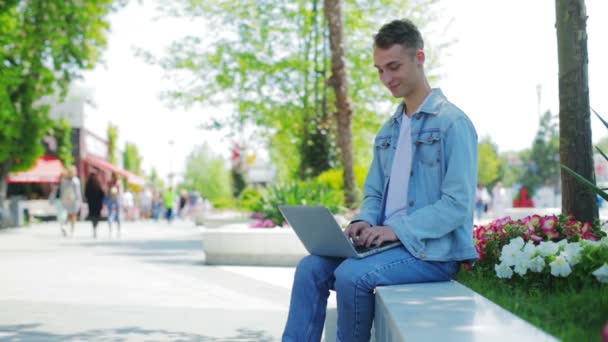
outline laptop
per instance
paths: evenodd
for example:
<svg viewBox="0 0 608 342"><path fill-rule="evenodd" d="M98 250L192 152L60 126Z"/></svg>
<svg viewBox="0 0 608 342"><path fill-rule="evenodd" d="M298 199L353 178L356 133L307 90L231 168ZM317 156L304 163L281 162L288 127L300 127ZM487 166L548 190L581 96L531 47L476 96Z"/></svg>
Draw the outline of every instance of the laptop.
<svg viewBox="0 0 608 342"><path fill-rule="evenodd" d="M389 242L385 243L380 246L371 246L369 249L364 246L356 246L351 241L343 232L343 231L328 208L323 206L285 206L278 206L282 214L310 254L325 256L349 258L362 258L394 247L401 246L401 242Z"/></svg>

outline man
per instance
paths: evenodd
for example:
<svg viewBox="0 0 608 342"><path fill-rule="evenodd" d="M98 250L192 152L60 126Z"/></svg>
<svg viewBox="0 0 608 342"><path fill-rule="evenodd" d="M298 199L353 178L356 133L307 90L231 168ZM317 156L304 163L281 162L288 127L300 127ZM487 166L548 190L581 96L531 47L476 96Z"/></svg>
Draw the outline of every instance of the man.
<svg viewBox="0 0 608 342"><path fill-rule="evenodd" d="M296 270L288 319L282 341L319 341L322 333L327 301L330 289L336 290L338 308L337 341L368 341L374 314L374 292L375 286L449 280L457 273L461 261L475 260L477 256L472 239L473 213L477 176L477 136L473 125L464 113L448 101L439 89L431 89L424 73L425 54L420 33L414 24L408 20L396 20L383 26L374 38L374 62L381 80L394 96L402 100L395 113L383 126L375 139L374 157L366 181L360 214L347 228L345 233L360 245L379 245L386 241L400 241L403 245L360 259L344 259L310 255L302 259Z"/></svg>

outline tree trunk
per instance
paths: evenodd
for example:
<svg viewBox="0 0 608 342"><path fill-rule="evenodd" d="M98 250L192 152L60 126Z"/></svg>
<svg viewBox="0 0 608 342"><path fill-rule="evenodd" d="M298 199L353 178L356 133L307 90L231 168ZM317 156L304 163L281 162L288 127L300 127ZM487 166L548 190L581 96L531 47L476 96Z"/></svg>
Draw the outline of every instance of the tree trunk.
<svg viewBox="0 0 608 342"><path fill-rule="evenodd" d="M590 117L586 21L587 17L584 0L556 0L556 22L558 49L559 75L560 127L560 156L561 162L585 178L595 183ZM562 214L573 215L577 220L593 222L598 216L598 210L595 193L562 169Z"/></svg>
<svg viewBox="0 0 608 342"><path fill-rule="evenodd" d="M328 84L333 87L336 95L338 145L341 151L342 162L344 171L344 181L345 205L351 208L355 208L357 201L357 189L354 177L352 135L352 117L353 113L351 100L348 94L347 74L345 64L345 54L343 37L341 4L340 0L324 0L325 13L329 29L329 35L331 54L331 75L328 80Z"/></svg>

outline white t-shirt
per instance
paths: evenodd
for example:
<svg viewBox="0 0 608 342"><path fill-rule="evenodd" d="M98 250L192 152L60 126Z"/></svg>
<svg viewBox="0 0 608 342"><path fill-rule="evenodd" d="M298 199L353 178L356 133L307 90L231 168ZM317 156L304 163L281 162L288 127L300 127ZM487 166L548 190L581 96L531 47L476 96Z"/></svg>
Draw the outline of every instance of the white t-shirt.
<svg viewBox="0 0 608 342"><path fill-rule="evenodd" d="M407 213L407 197L412 161L411 126L411 118L404 113L402 119L399 137L391 170L391 174L387 197L385 212L385 220L399 213Z"/></svg>

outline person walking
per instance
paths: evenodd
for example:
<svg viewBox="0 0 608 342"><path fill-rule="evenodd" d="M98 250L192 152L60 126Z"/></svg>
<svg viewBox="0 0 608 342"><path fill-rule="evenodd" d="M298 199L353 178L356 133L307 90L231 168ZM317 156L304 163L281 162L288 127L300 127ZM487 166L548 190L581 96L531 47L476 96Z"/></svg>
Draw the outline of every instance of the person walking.
<svg viewBox="0 0 608 342"><path fill-rule="evenodd" d="M101 185L98 174L95 172L91 172L87 180L85 187L85 198L87 202L88 206L88 216L92 223L93 231L93 237L96 238L97 236L97 226L99 221L101 217L101 212L105 195L105 193Z"/></svg>
<svg viewBox="0 0 608 342"><path fill-rule="evenodd" d="M122 196L122 185L120 180L117 174L113 173L110 180L108 184L108 193L106 197L106 203L108 214L109 235L112 236L112 223L115 222L117 226L117 236L120 236L121 232L121 211L120 200Z"/></svg>
<svg viewBox="0 0 608 342"><path fill-rule="evenodd" d="M63 179L60 184L60 197L63 208L67 211L67 219L70 225L70 236L74 235L75 224L77 220L77 216L80 210L82 199L81 187L79 179L76 176L76 168L73 166L69 166L66 171ZM62 229L64 236L68 234Z"/></svg>
<svg viewBox="0 0 608 342"><path fill-rule="evenodd" d="M176 199L176 194L172 187L169 187L165 193L163 195L164 206L166 211L165 212L165 219L166 217L168 223L171 223L173 218Z"/></svg>

